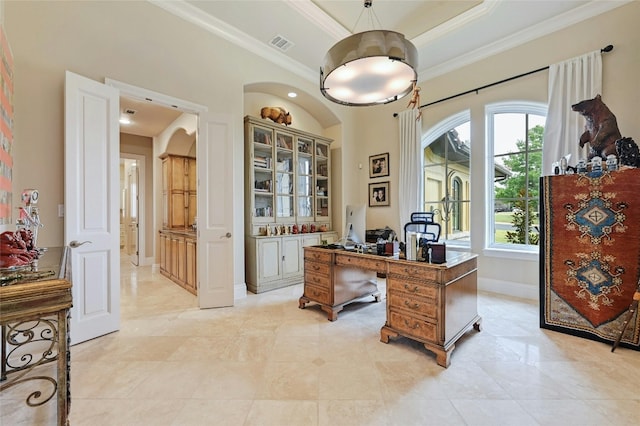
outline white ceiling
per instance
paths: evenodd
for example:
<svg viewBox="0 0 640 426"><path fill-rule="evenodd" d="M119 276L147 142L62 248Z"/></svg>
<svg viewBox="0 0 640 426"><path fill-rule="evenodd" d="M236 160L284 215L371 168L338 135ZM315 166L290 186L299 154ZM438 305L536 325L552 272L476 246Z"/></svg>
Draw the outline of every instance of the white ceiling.
<svg viewBox="0 0 640 426"><path fill-rule="evenodd" d="M373 0L373 8L365 9L363 0L181 0L173 1L147 0L152 3L263 58L274 62L315 83L319 81L319 68L328 49L341 39L353 33L374 29L394 30L403 33L417 48L419 57L418 78L423 80L437 76L509 49L625 4L630 0L609 1L561 0ZM276 36L281 36L294 44L285 53L269 43ZM271 93L282 97L284 85L279 85Z"/></svg>

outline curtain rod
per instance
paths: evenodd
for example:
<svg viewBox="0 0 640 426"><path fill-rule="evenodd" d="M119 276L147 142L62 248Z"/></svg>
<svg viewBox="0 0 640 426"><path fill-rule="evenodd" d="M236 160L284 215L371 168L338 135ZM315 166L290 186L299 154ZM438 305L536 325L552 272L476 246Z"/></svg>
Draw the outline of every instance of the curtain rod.
<svg viewBox="0 0 640 426"><path fill-rule="evenodd" d="M425 104L419 106L419 110L420 109L449 100L465 95L476 92L476 94L481 90L513 80L543 71L549 69L550 66L546 66L541 68L521 74L476 88L463 92L444 98ZM613 50L613 45L608 45L599 51L603 53L609 52ZM397 117L399 113L394 113L393 116Z"/></svg>

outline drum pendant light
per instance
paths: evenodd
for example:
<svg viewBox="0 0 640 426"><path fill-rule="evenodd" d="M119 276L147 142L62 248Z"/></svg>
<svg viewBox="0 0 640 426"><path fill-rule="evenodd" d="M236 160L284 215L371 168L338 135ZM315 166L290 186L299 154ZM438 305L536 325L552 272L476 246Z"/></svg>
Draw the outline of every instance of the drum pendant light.
<svg viewBox="0 0 640 426"><path fill-rule="evenodd" d="M411 92L417 79L416 69L418 57L416 47L399 32L384 30L372 30L354 34L336 43L325 55L324 64L320 69L320 91L327 99L340 104L350 106L366 106L389 103L399 99ZM373 0L365 0L365 8L370 8Z"/></svg>

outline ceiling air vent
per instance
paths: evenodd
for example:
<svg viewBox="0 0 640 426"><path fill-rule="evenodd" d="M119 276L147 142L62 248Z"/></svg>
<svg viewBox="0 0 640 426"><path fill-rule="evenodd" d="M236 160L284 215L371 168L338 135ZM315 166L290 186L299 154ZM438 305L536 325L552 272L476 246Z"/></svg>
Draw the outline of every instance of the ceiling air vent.
<svg viewBox="0 0 640 426"><path fill-rule="evenodd" d="M289 49L294 46L294 43L293 43L285 38L281 35L276 35L271 39L269 43L274 47L284 52L285 52Z"/></svg>

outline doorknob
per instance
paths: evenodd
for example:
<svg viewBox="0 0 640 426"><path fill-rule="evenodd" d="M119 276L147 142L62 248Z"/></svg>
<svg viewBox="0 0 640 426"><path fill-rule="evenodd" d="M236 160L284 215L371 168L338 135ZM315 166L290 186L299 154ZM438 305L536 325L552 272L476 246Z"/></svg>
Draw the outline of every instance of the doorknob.
<svg viewBox="0 0 640 426"><path fill-rule="evenodd" d="M87 243L91 243L91 241L77 242L79 241L74 240L70 242L69 245L72 248L76 248L82 245Z"/></svg>
<svg viewBox="0 0 640 426"><path fill-rule="evenodd" d="M226 234L220 237L221 238L231 238L232 234L229 232L226 233Z"/></svg>

